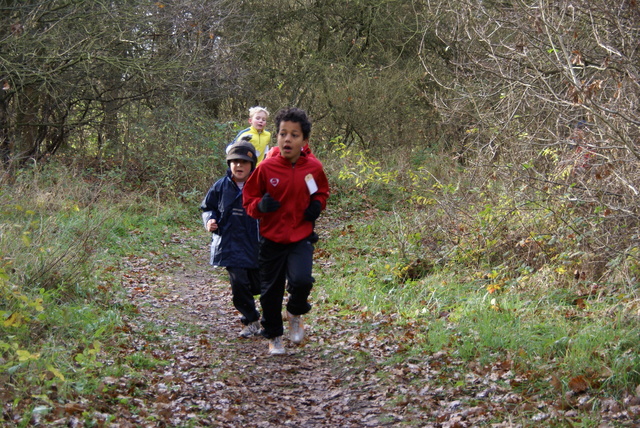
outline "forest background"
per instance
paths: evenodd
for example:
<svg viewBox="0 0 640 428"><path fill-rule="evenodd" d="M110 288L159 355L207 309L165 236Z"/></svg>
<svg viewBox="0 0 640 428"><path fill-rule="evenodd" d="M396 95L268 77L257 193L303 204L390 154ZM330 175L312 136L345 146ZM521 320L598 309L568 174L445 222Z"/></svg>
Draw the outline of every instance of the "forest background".
<svg viewBox="0 0 640 428"><path fill-rule="evenodd" d="M441 1L437 0L167 1L5 1L0 2L0 188L3 222L0 229L0 280L3 318L0 367L18 373L35 360L32 339L46 333L33 331L48 299L62 304L86 293L95 277L79 268L106 256L99 250L109 239L102 229L129 210L159 212L168 206L192 220L205 190L225 171L224 147L246 123L249 106L263 105L273 113L284 106L303 107L315 122L310 145L331 178L332 194L328 215L345 223L323 250L344 273L343 286L363 292L334 298L370 310L415 313L458 330L442 335L439 347L454 346L470 357L503 353L544 371L558 369L555 387L571 389L571 380L614 396L634 391L640 381L639 297L640 247L638 202L640 198L640 6L636 1L536 0ZM529 326L499 343L488 343L498 321ZM359 258L369 268L354 268ZM49 364L50 373L63 374Z"/></svg>

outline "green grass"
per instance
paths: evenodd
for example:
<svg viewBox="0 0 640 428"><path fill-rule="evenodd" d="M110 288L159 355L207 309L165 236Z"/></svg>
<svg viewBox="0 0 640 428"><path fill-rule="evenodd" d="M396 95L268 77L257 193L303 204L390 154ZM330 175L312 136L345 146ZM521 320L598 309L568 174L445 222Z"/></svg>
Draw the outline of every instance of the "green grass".
<svg viewBox="0 0 640 428"><path fill-rule="evenodd" d="M443 210L390 204L387 196L384 204L375 205L375 198L386 193L377 188L370 194L339 191L317 228L322 237L316 250L314 303L319 310L309 314L316 318L328 311L355 334L378 336L374 322L385 325L385 339L400 343L403 349L382 364L393 364L442 351L461 360L489 365L499 361L512 361L514 373L525 374L532 381L522 386L543 395L555 393L547 379L552 372L566 391L572 378L582 375L590 379L596 391L605 396L619 396L640 384L640 337L637 333L639 290L625 281L600 283L594 292L588 282L572 282L562 275L567 257L558 257L539 269L515 268L503 260L493 263L481 239L476 246L466 234L459 241L445 240ZM59 395L93 394L101 386L100 377L125 373L135 377L135 372L167 363L141 351L118 357L112 365L103 364L118 354L118 329L123 328L123 319L136 313L136 307L120 296L119 275L126 257L162 260L169 269L193 258L194 244L184 245L179 242L183 235L201 233L196 197L189 201L159 201L142 193L118 194L111 198L100 192L115 189L107 183L97 189L58 170L55 181L47 174L22 177L14 187L0 189L0 380L8 379L18 402L55 387ZM429 270L409 278L406 269L417 260L430 260ZM147 325L143 333L148 341L161 341L160 326ZM357 362L367 363L369 356L364 351L346 349ZM493 253L510 230L490 240ZM182 324L176 328L196 335L199 329ZM444 377L442 382L459 382Z"/></svg>
<svg viewBox="0 0 640 428"><path fill-rule="evenodd" d="M142 194L123 195L109 182L94 186L77 178L69 169L53 167L44 171L23 171L12 186L5 186L0 189L0 355L0 376L19 404L29 397L54 388L61 397L94 393L100 385L99 379L106 374L124 370L122 364L141 369L165 363L140 353L132 354L118 364L104 365L119 348L117 330L123 326L123 317L131 314L137 309L118 296L121 292L119 274L123 257L130 255L152 258L192 221L197 221L197 205L191 207L180 202L161 203ZM175 257L187 256L190 248L184 248ZM40 411L36 405L30 411Z"/></svg>
<svg viewBox="0 0 640 428"><path fill-rule="evenodd" d="M429 326L426 334L419 331L412 344L414 352L434 352L445 350L466 361L478 360L482 365L501 359L512 359L520 371L544 374L555 373L565 385L575 376L587 375L603 394L617 395L634 389L640 382L638 319L616 302L617 298L602 294L583 296L583 291L570 284L550 283L554 278L547 269L534 272L525 269L527 277L490 293L487 285L493 281L480 275L489 267L451 265L437 266L428 276L404 282L393 269L404 261L395 239L388 238L390 213L372 210L365 220L351 220L332 231L317 245L321 260L330 260L330 267L317 262L318 298L328 303L345 307L367 314L395 314L397 323L412 323ZM638 290L625 289L624 300L628 302L638 298ZM408 209L401 215L396 208L393 215L416 216L415 211ZM420 252L412 252L414 258L425 257Z"/></svg>

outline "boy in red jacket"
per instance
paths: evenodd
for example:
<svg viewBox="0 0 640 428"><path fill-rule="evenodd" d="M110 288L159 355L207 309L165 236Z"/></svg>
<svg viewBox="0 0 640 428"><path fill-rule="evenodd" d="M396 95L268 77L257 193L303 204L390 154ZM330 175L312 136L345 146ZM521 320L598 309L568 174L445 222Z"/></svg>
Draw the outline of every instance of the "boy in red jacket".
<svg viewBox="0 0 640 428"><path fill-rule="evenodd" d="M261 298L263 335L269 339L269 353L274 355L286 353L282 341L283 330L282 305L286 282L289 295L287 310L290 326L290 340L298 345L305 338L301 315L308 313L311 308L308 300L314 281L312 274L313 245L318 239L313 230L315 221L326 204L329 193L328 181L320 161L307 155L302 149L308 143L312 125L304 111L296 108L282 109L275 118L277 140L279 155L265 159L248 179L243 190L243 205L249 216L259 219L261 239L259 254L259 263L261 286Z"/></svg>

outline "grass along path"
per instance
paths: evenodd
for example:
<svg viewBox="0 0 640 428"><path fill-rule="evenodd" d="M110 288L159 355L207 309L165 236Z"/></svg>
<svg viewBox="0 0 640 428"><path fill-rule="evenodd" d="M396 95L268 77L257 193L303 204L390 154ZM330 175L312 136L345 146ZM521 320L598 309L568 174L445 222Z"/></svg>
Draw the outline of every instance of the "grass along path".
<svg viewBox="0 0 640 428"><path fill-rule="evenodd" d="M226 271L208 266L208 241L201 231L184 229L176 232L155 251L128 256L123 262L122 281L127 293L120 304L131 308L117 336L97 354L102 363L94 394L66 394L64 399L51 397L52 412L40 414L34 412L29 424L59 426L178 427L220 426L225 427L377 427L381 426L466 427L486 426L501 427L554 426L583 427L638 426L640 415L639 393L623 402L597 399L586 391L542 395L535 382L549 382L518 372L509 359L496 359L490 365L456 358L453 350L428 353L413 345L428 338L429 325L405 321L393 314L378 314L358 308L329 303L324 287L339 286L326 280L335 277L327 252L318 251L315 269L319 280L312 295L314 309L305 319L308 337L300 347L285 340L286 356L268 356L265 338L238 339L240 324L232 304ZM24 421L14 426L29 426Z"/></svg>
<svg viewBox="0 0 640 428"><path fill-rule="evenodd" d="M319 280L313 293L314 309L305 319L308 337L300 347L285 340L286 356L267 356L267 341L261 338L239 339L237 334L241 327L232 304L226 271L209 267L207 239L195 232L175 236L165 248L165 257L156 260L130 259L128 277L131 302L137 306L139 313L127 322L126 332L133 346L122 350L120 358L137 363L135 378L110 379L111 397L134 396L115 414L118 422L128 421L134 425L261 427L292 426L300 427L331 426L355 427L396 426L466 427L488 425L499 427L546 425L587 426L635 426L638 414L635 407L624 408L612 401L604 401L594 408L594 398L586 394L568 394L558 397L542 397L528 392L526 374L517 374L507 359L488 366L475 362L463 362L443 351L429 355L412 352L411 342L427 332L428 326L399 323L393 314L375 314L328 304L323 297L323 285ZM189 257L171 256L172 248L191 251ZM317 259L316 270L331 269L330 264ZM331 277L326 270L321 277Z"/></svg>

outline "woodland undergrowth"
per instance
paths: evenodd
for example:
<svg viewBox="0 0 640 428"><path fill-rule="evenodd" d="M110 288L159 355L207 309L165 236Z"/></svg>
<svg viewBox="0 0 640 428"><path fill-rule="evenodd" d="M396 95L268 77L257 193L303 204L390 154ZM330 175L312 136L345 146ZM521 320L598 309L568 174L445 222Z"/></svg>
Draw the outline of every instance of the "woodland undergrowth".
<svg viewBox="0 0 640 428"><path fill-rule="evenodd" d="M614 177L614 166L601 163L588 163L583 155L572 153L559 161L556 156L548 174L533 173L531 164L503 166L480 164L461 166L456 159L413 153L384 159L356 153L344 146L338 152L341 159L327 166L337 178L334 183L333 215L344 217L340 227L332 231L329 250L342 274L335 299L358 307L401 314L402 319L421 319L430 326L423 345L430 352L448 348L467 359L492 360L506 357L515 361L521 370L543 376L551 372L554 389L570 388L577 383L612 393L634 390L640 382L640 360L637 327L640 316L640 291L637 284L640 271L640 232L633 189Z"/></svg>
<svg viewBox="0 0 640 428"><path fill-rule="evenodd" d="M325 165L333 188L328 210L323 214L325 225L316 254L316 274L323 287L315 295L319 305L339 306L343 312L390 315L398 325L418 326L404 355L444 351L478 365L507 361L528 381L522 386L546 394L579 393L589 390L603 396L622 397L640 385L640 338L636 332L640 314L638 227L634 215L574 197L575 188L562 183L518 184L509 170L485 174L436 159L420 159L420 163L398 160L394 169L342 147L339 158ZM123 189L116 174L97 176L51 165L38 171L22 171L11 185L0 188L0 294L0 381L13 387L3 401L41 394L53 385L61 395L70 390L81 393L97 387L95 379L109 357L104 345L121 326L122 314L133 309L114 297L119 293L119 265L125 256L155 254L170 232L198 222L198 191L174 200L158 200L157 195Z"/></svg>

